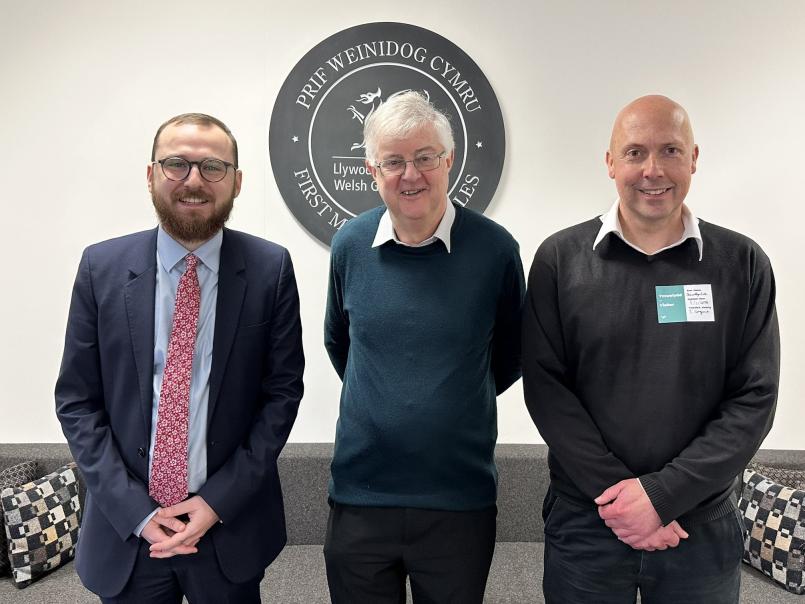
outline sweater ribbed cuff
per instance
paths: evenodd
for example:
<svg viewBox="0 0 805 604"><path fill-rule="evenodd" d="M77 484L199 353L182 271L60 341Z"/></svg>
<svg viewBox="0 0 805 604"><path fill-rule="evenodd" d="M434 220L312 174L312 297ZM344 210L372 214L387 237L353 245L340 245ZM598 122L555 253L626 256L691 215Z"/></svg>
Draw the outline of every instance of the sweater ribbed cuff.
<svg viewBox="0 0 805 604"><path fill-rule="evenodd" d="M649 475L639 477L639 481L650 500L663 525L664 526L676 519L671 516L671 507L668 495L664 491L656 480Z"/></svg>
<svg viewBox="0 0 805 604"><path fill-rule="evenodd" d="M658 481L649 475L639 477L639 481L652 503L664 527L674 520L699 523L707 522L721 518L726 515L733 512L736 508L735 496L730 488L724 495L709 503L705 506L700 506L677 516L673 516L671 497L660 487Z"/></svg>

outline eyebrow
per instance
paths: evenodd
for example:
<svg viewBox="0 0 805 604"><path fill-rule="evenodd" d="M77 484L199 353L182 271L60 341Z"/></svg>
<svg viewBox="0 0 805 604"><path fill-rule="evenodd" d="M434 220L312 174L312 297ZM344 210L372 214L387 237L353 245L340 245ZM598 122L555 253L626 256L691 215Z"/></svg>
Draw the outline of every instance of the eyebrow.
<svg viewBox="0 0 805 604"><path fill-rule="evenodd" d="M170 154L165 156L161 159L156 159L153 161L164 161L168 159L176 158L184 160L188 162L195 163L200 163L206 160L215 160L223 162L229 164L234 165L233 161L227 160L214 156L206 156L199 159L195 160L190 159L183 154Z"/></svg>
<svg viewBox="0 0 805 604"><path fill-rule="evenodd" d="M436 152L436 147L430 146L431 145L414 150L414 157L425 152ZM384 156L385 159L395 158L396 157L403 157L403 155L399 153L391 153Z"/></svg>
<svg viewBox="0 0 805 604"><path fill-rule="evenodd" d="M619 151L623 152L630 149L646 149L650 146L644 144L632 142L627 142L619 147ZM676 140L664 142L659 145L662 148L666 148L671 146L676 147L687 147L686 141L679 139Z"/></svg>

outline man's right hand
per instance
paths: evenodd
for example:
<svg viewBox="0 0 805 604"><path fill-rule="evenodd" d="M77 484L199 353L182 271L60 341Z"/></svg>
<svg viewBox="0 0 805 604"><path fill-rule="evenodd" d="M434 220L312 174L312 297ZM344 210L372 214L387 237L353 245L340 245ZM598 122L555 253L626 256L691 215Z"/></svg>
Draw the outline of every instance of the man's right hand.
<svg viewBox="0 0 805 604"><path fill-rule="evenodd" d="M158 543L169 539L177 533L184 531L186 525L180 519L173 517L165 517L155 514L146 524L143 528L140 536L152 544ZM171 551L176 554L189 554L196 553L197 548L188 546L179 545Z"/></svg>
<svg viewBox="0 0 805 604"><path fill-rule="evenodd" d="M679 525L677 521L673 521L666 526L662 526L646 538L632 537L620 539L625 543L635 549L649 551L662 550L677 547L682 539L688 538L689 534Z"/></svg>

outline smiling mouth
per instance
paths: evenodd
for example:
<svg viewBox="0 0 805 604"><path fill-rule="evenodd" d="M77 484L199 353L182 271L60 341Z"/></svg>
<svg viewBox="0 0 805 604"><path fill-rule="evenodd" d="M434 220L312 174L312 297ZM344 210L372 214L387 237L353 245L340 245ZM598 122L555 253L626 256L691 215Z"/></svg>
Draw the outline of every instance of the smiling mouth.
<svg viewBox="0 0 805 604"><path fill-rule="evenodd" d="M659 196L671 190L671 187L665 187L667 188L645 189L637 189L642 193L651 196Z"/></svg>
<svg viewBox="0 0 805 604"><path fill-rule="evenodd" d="M190 196L182 197L177 200L184 205L202 205L207 203L208 199L200 197Z"/></svg>
<svg viewBox="0 0 805 604"><path fill-rule="evenodd" d="M425 190L426 189L414 189L410 190L405 190L401 192L403 196L412 196L417 194Z"/></svg>

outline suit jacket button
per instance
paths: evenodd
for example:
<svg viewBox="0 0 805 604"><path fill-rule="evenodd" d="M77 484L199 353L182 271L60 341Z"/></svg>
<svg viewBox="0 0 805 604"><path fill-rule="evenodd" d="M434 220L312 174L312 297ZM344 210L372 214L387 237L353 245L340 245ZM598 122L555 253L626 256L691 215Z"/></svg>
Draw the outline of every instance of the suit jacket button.
<svg viewBox="0 0 805 604"><path fill-rule="evenodd" d="M216 441L212 440L214 441L210 441L209 444L210 447L214 447L216 445Z"/></svg>
<svg viewBox="0 0 805 604"><path fill-rule="evenodd" d="M144 457L146 456L146 452L145 448L141 447L140 447L137 452L140 457Z"/></svg>

